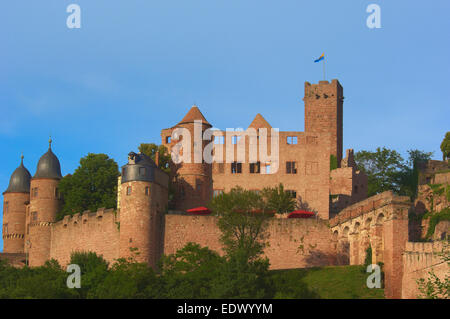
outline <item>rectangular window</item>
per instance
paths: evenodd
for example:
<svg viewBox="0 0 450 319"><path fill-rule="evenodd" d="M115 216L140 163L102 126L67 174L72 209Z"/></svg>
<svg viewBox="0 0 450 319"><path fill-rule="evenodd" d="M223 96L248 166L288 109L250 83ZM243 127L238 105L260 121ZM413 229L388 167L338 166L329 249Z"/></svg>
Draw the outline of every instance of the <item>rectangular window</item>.
<svg viewBox="0 0 450 319"><path fill-rule="evenodd" d="M185 198L185 191L183 186L181 186L180 189L180 197L181 199Z"/></svg>
<svg viewBox="0 0 450 319"><path fill-rule="evenodd" d="M287 163L286 161L286 173L289 174L297 174L297 171L296 162L292 161L288 161Z"/></svg>
<svg viewBox="0 0 450 319"><path fill-rule="evenodd" d="M242 173L242 163L237 162L233 162L232 164L231 162L231 173L234 174L238 174Z"/></svg>
<svg viewBox="0 0 450 319"><path fill-rule="evenodd" d="M218 167L219 173L223 174L224 172L224 163L218 163Z"/></svg>
<svg viewBox="0 0 450 319"><path fill-rule="evenodd" d="M223 192L223 190L222 190L217 189L213 191L213 197L216 197L222 194Z"/></svg>
<svg viewBox="0 0 450 319"><path fill-rule="evenodd" d="M55 192L54 195L56 199L59 199L60 197L59 189L57 188L55 188Z"/></svg>
<svg viewBox="0 0 450 319"><path fill-rule="evenodd" d="M297 136L288 136L287 139L287 144L292 145L298 144L297 143Z"/></svg>
<svg viewBox="0 0 450 319"><path fill-rule="evenodd" d="M297 197L296 192L297 191L290 190L285 191L289 194L290 194L291 197L295 199Z"/></svg>
<svg viewBox="0 0 450 319"><path fill-rule="evenodd" d="M232 136L232 144L237 144L240 140L242 136Z"/></svg>
<svg viewBox="0 0 450 319"><path fill-rule="evenodd" d="M128 186L126 192L127 196L131 195L132 191L132 187L130 186Z"/></svg>
<svg viewBox="0 0 450 319"><path fill-rule="evenodd" d="M31 219L34 223L35 222L38 220L38 213L36 212L32 212L31 215Z"/></svg>
<svg viewBox="0 0 450 319"><path fill-rule="evenodd" d="M218 145L220 144L224 144L224 136L214 136L214 144Z"/></svg>
<svg viewBox="0 0 450 319"><path fill-rule="evenodd" d="M8 213L8 210L9 202L5 201L7 202L4 202L4 214Z"/></svg>
<svg viewBox="0 0 450 319"><path fill-rule="evenodd" d="M33 198L37 198L38 196L38 188L36 187L32 189L32 196Z"/></svg>
<svg viewBox="0 0 450 319"><path fill-rule="evenodd" d="M260 162L256 162L258 163L250 163L250 173L253 174L259 174L260 172Z"/></svg>
<svg viewBox="0 0 450 319"><path fill-rule="evenodd" d="M148 196L149 196L150 192L150 187L145 187L145 195Z"/></svg>
<svg viewBox="0 0 450 319"><path fill-rule="evenodd" d="M165 141L166 139L166 144L170 144L171 142L171 136L166 136Z"/></svg>
<svg viewBox="0 0 450 319"><path fill-rule="evenodd" d="M270 164L266 164L265 167L265 174L270 174L271 172L271 165Z"/></svg>
<svg viewBox="0 0 450 319"><path fill-rule="evenodd" d="M196 191L197 193L201 193L202 187L202 181L200 180L196 180Z"/></svg>

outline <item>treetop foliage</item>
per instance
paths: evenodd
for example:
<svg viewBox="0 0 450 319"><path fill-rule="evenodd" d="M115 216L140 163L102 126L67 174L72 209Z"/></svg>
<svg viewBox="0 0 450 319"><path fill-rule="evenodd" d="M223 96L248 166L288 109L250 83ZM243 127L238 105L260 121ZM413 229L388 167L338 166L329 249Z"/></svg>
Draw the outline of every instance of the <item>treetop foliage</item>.
<svg viewBox="0 0 450 319"><path fill-rule="evenodd" d="M167 148L163 145L159 145L159 146L153 143L141 143L138 148L139 151L144 154L151 158L152 160L156 162L156 155L158 152L159 156L158 158L159 162L159 168L163 170L167 173L170 173L170 163L171 157L169 153Z"/></svg>
<svg viewBox="0 0 450 319"><path fill-rule="evenodd" d="M379 147L374 151L368 151L364 150L360 151L355 154L355 161L359 169L363 171L368 177L368 197L388 190L391 190L399 194L412 197L416 196L418 177L418 173L417 164L431 159L433 152L426 152L418 150L408 150L409 158L405 161L397 151L389 149L385 147Z"/></svg>
<svg viewBox="0 0 450 319"><path fill-rule="evenodd" d="M450 132L446 132L445 136L440 146L440 148L443 154L443 160L450 159Z"/></svg>
<svg viewBox="0 0 450 319"><path fill-rule="evenodd" d="M106 154L99 154L89 153L87 156L80 159L80 164L73 174L66 175L60 182L58 187L63 199L63 206L57 218L61 219L66 215L71 215L82 212L87 210L94 211L102 207L115 209L117 206L117 179L119 175L118 164Z"/></svg>

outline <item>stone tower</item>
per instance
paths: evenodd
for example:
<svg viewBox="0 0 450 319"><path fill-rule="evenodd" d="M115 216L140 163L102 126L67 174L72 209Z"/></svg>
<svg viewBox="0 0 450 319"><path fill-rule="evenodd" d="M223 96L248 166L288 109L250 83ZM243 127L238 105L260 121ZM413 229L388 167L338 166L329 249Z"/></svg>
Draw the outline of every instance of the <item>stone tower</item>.
<svg viewBox="0 0 450 319"><path fill-rule="evenodd" d="M23 165L23 156L22 154L20 166L15 170L11 176L8 188L3 194L4 196L3 221L3 236L4 245L3 252L8 253L24 253L24 244L26 217L26 206L28 205L30 197L30 184L31 176L29 172Z"/></svg>
<svg viewBox="0 0 450 319"><path fill-rule="evenodd" d="M343 138L343 89L338 80L334 79L330 83L327 81L320 81L319 84L311 84L305 81L305 94L304 98L305 108L305 132L310 133L331 133L331 154L337 157L338 168L342 160Z"/></svg>
<svg viewBox="0 0 450 319"><path fill-rule="evenodd" d="M139 262L145 262L154 268L163 250L163 215L167 207L168 199L168 178L167 174L157 167L153 160L143 154L131 152L128 158L128 163L122 167L122 174L120 192L121 192L120 217L120 256L123 258L133 257Z"/></svg>
<svg viewBox="0 0 450 319"><path fill-rule="evenodd" d="M212 141L203 139L205 131L213 127L205 118L196 105L192 107L182 120L175 126L170 129L162 130L161 134L162 138L162 143L170 150L178 143L183 143L182 139L190 138L190 151L182 149L180 152L184 159L189 158L189 162L185 160L178 164L172 165L172 176L175 187L175 210L183 211L200 206L204 206L212 199L212 164L205 161L203 157L203 153L206 145ZM184 129L189 136L182 136L176 140L171 141L172 132L178 128ZM196 149L198 155L195 156Z"/></svg>
<svg viewBox="0 0 450 319"><path fill-rule="evenodd" d="M51 145L52 142L50 138L48 151L40 158L35 175L31 180L30 191L30 202L27 215L27 230L25 246L25 251L29 253L29 260L30 266L40 266L50 259L51 233L51 225L56 221L56 215L60 208L61 202L58 185L62 177L61 172L60 163L56 155L52 152Z"/></svg>

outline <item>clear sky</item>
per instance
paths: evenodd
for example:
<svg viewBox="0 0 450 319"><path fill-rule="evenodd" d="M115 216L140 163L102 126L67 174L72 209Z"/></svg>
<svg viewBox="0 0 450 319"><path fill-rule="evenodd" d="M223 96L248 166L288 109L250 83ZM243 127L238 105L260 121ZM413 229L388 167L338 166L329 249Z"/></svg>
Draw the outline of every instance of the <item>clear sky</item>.
<svg viewBox="0 0 450 319"><path fill-rule="evenodd" d="M34 1L17 0L0 2L0 146L0 190L4 191L23 151L27 168L34 174L39 157L47 151L49 134L53 139L53 150L60 159L63 175L74 171L81 157L90 152L107 154L123 166L129 152L143 142L160 143L160 130L178 122L195 102L209 122L219 129L247 127L259 111L274 128L304 131L303 89L305 80L315 84L322 79L322 65L312 61L326 52L327 80L338 78L344 88L344 148L373 150L380 145L397 150L406 157L406 151L411 148L435 152L434 159L442 159L439 145L450 126L450 43L448 39L450 28L450 4L449 0L417 1L387 1L213 0L56 0ZM68 29L66 8L71 2L81 6L81 29ZM381 7L381 29L368 29L366 8L373 2Z"/></svg>

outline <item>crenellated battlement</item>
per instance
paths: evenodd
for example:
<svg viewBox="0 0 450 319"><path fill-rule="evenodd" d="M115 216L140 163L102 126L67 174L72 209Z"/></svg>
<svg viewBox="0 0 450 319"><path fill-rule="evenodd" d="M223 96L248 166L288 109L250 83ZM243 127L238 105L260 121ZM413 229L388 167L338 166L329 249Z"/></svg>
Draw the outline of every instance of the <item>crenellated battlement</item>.
<svg viewBox="0 0 450 319"><path fill-rule="evenodd" d="M411 253L411 254L416 253L441 253L445 247L444 243L441 241L438 241L434 242L408 242L406 243L405 252L406 254Z"/></svg>
<svg viewBox="0 0 450 319"><path fill-rule="evenodd" d="M333 79L331 82L327 81L321 81L317 84L312 84L308 82L305 82L305 94L304 98L312 98L319 99L336 98L343 99L343 89L337 79Z"/></svg>
<svg viewBox="0 0 450 319"><path fill-rule="evenodd" d="M72 215L67 215L60 221L54 223L55 227L62 226L65 228L71 226L92 223L97 223L102 221L104 217L113 218L117 223L117 216L115 210L111 209L99 208L96 212L92 212L89 210L79 213Z"/></svg>
<svg viewBox="0 0 450 319"><path fill-rule="evenodd" d="M448 243L441 241L437 241L435 242L407 242L403 255L403 265L402 298L417 298L420 294L418 287L417 280L422 279L429 278L431 272L433 272L436 276L442 280L448 275L449 263L445 261L442 255L444 251L449 249Z"/></svg>
<svg viewBox="0 0 450 319"><path fill-rule="evenodd" d="M114 209L99 208L96 212L86 211L69 216L66 216L61 220L52 225L50 257L56 259L63 265L67 264L70 260L71 253L77 251L91 251L103 256L106 260L110 261L119 258L119 241L120 227L118 215Z"/></svg>

